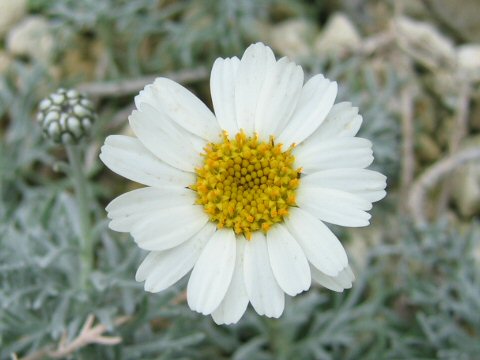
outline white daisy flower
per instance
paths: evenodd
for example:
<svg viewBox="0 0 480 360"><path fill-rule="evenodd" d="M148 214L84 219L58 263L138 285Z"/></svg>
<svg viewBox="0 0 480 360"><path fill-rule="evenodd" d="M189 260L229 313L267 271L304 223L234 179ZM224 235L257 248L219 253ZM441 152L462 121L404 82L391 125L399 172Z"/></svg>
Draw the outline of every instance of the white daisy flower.
<svg viewBox="0 0 480 360"><path fill-rule="evenodd" d="M150 252L137 270L136 281L145 281L145 291L159 292L173 285L192 270L187 287L188 304L192 310L211 316L218 325L238 322L250 302L258 314L277 318L283 313L285 294L294 296L310 288L312 279L327 288L339 292L351 287L354 279L344 248L325 223L356 227L369 225L371 204L385 196L386 178L380 173L366 169L373 161L371 141L355 137L363 119L349 102L334 104L338 85L318 74L305 83L302 68L286 58L277 61L271 49L260 42L247 48L242 58L217 59L213 65L210 82L214 113L186 88L166 78L158 78L135 98L136 108L128 119L136 137L110 135L101 150L100 158L112 171L147 186L119 196L107 206L111 230L130 233L139 247Z"/></svg>

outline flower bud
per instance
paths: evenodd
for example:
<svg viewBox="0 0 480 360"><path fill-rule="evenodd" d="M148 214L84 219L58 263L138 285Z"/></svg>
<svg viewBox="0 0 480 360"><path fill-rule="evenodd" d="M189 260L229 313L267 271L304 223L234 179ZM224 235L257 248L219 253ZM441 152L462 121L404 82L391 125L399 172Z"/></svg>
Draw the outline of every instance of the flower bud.
<svg viewBox="0 0 480 360"><path fill-rule="evenodd" d="M92 126L96 116L93 110L93 105L89 99L84 95L73 89L68 90L61 88L51 94L39 103L37 118L42 127L44 135L59 144L76 144L83 138L89 135Z"/></svg>

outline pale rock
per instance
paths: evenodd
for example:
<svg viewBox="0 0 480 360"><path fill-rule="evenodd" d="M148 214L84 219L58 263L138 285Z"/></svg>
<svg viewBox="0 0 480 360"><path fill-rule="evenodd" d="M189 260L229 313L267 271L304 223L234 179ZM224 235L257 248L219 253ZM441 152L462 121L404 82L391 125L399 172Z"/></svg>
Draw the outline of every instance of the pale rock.
<svg viewBox="0 0 480 360"><path fill-rule="evenodd" d="M347 16L342 13L335 13L328 21L323 31L318 36L315 42L314 46L316 54L320 56L331 55L340 55L351 50L358 48L361 44L361 38L356 28Z"/></svg>
<svg viewBox="0 0 480 360"><path fill-rule="evenodd" d="M451 178L453 179L453 200L461 215L466 218L471 218L472 216L480 214L480 164L475 161L471 161L454 172ZM480 136L472 137L463 142L462 147L468 147L473 145L480 146Z"/></svg>
<svg viewBox="0 0 480 360"><path fill-rule="evenodd" d="M451 68L455 66L456 62L456 54L455 49L450 39L441 34L434 26L429 23L416 21L407 17L398 17L392 21L392 25L397 41L400 47L417 61L430 69L446 68L445 67Z"/></svg>
<svg viewBox="0 0 480 360"><path fill-rule="evenodd" d="M12 25L19 21L26 13L27 9L27 0L0 0L0 40L8 32Z"/></svg>
<svg viewBox="0 0 480 360"><path fill-rule="evenodd" d="M270 31L263 32L267 35L267 41L271 47L279 53L292 59L299 59L310 55L311 44L315 30L315 25L304 19L291 19L293 20L288 20L271 27Z"/></svg>
<svg viewBox="0 0 480 360"><path fill-rule="evenodd" d="M470 80L475 81L480 80L480 44L466 44L461 46L457 50L457 60L459 68Z"/></svg>
<svg viewBox="0 0 480 360"><path fill-rule="evenodd" d="M51 27L46 19L40 16L29 16L10 30L7 36L7 49L12 55L21 56L27 56L33 59L47 64L53 55L54 43L54 39L51 31Z"/></svg>

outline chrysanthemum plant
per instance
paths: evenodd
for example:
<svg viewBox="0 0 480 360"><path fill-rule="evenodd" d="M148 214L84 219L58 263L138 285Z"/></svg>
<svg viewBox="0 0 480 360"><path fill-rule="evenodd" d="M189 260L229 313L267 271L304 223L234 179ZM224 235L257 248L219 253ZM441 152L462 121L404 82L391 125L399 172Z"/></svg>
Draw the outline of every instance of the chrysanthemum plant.
<svg viewBox="0 0 480 360"><path fill-rule="evenodd" d="M70 175L74 185L80 223L79 247L81 251L80 255L82 266L80 273L80 287L86 289L93 264L93 229L89 204L90 196L82 164L83 148L79 143L88 137L96 116L93 110L93 104L86 96L73 89L68 90L61 88L40 101L37 118L41 126L45 137L57 144L62 144L65 148L68 156L69 164L64 169L66 173Z"/></svg>
<svg viewBox="0 0 480 360"><path fill-rule="evenodd" d="M188 304L192 310L211 316L217 324L238 323L250 302L257 314L277 318L284 312L285 295L294 296L310 288L312 280L331 290L340 292L351 287L354 277L344 246L325 223L351 227L360 227L369 225L371 204L385 197L386 177L378 172L366 169L373 162L372 143L356 136L363 120L357 108L346 102L335 104L338 85L319 74L305 81L302 68L285 57L277 61L271 49L260 42L249 46L241 58L218 58L212 68L210 84L214 113L187 89L166 78L158 78L135 97L135 109L128 119L135 136L113 135L106 138L99 157L111 170L146 187L128 192L113 200L107 207L111 230L130 233L138 246L150 252L137 270L136 279L145 282L145 291L159 292L171 286L191 271L187 289Z"/></svg>

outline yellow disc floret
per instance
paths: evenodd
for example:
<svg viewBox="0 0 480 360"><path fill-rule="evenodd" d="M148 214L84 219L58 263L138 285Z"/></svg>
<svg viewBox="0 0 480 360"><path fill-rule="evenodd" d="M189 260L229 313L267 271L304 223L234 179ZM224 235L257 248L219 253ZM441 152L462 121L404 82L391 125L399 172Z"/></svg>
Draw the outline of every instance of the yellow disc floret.
<svg viewBox="0 0 480 360"><path fill-rule="evenodd" d="M301 169L294 169L293 146L282 152L282 144L275 144L273 136L268 142L259 141L258 136L247 137L242 130L234 139L230 139L227 133L223 133L223 141L218 143L209 143L205 148L203 167L196 169L197 182L189 187L198 194L197 204L201 204L212 221L216 222L219 228L232 228L236 234L243 234L250 240L252 232L259 231L267 232L273 224L281 222L288 214L290 206L295 206L295 192L299 185Z"/></svg>

